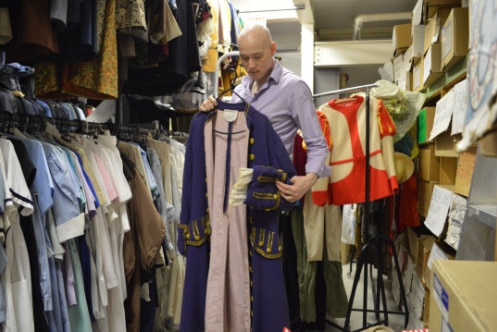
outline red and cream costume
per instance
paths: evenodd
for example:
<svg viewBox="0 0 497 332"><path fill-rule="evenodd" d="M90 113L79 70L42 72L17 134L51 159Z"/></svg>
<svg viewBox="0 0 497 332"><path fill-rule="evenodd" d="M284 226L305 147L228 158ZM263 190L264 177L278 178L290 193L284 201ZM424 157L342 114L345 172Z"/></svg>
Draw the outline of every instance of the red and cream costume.
<svg viewBox="0 0 497 332"><path fill-rule="evenodd" d="M369 167L369 200L372 201L390 196L398 191L398 184L395 172L393 138L395 131L395 125L382 101L372 98L370 100L370 109L377 117L370 117L369 144L369 166L366 165L366 109L365 97L357 94L349 98L331 100L327 103L320 106L319 110L327 117L329 123L332 146L329 157L332 173L330 179L319 179L313 188L313 201L319 205L323 205L326 201L330 204L340 205L365 202L366 185L365 181L366 167Z"/></svg>

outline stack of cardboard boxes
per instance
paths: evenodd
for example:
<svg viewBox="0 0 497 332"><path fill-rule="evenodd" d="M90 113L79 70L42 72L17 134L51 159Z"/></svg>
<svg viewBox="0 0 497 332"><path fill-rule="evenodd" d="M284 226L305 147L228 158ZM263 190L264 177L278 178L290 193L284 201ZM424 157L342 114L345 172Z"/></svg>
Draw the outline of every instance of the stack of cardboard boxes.
<svg viewBox="0 0 497 332"><path fill-rule="evenodd" d="M497 287L491 280L497 273L497 263L482 262L495 251L495 212L485 219L487 215L482 206L490 205L491 209L497 207L497 159L483 162L475 145L459 153L456 146L461 137L464 114L467 104L463 92L467 92L466 79L469 38L469 8L457 0L419 0L413 11L412 23L395 26L393 30L394 57L392 61L394 82L407 91L425 92L427 98L426 105L419 114L417 126L419 153L417 163L419 213L427 229L432 232L419 234L410 228L398 238L398 256L403 267L403 282L406 292L410 315L408 328L429 327L430 332L445 331L491 331L497 328L497 319L490 314L488 308L497 306ZM476 226L465 230L464 246L468 247L468 241L481 242L481 261L462 261L473 257L459 247L463 221L467 224L468 214L483 224L490 224L493 218L493 229ZM392 285L393 294L400 300L395 279ZM471 291L481 287L482 291Z"/></svg>
<svg viewBox="0 0 497 332"><path fill-rule="evenodd" d="M468 18L468 7L461 7L461 0L419 0L413 11L412 23L396 25L393 30L392 36L394 57L392 61L394 81L402 88L413 91L423 91L442 77L453 67L462 61L468 52L469 29Z"/></svg>

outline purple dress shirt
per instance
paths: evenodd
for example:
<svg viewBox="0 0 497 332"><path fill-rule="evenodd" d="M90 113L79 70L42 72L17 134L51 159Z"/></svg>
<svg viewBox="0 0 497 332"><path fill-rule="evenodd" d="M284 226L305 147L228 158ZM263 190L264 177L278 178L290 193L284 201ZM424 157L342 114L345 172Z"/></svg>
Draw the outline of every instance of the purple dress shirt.
<svg viewBox="0 0 497 332"><path fill-rule="evenodd" d="M328 152L328 147L325 141L316 112L316 108L309 88L305 82L295 74L282 66L278 61L274 60L275 64L271 74L267 81L254 96L251 92L251 86L253 81L248 75L243 78L241 84L235 88L235 93L231 102L241 102L240 97L268 118L277 134L282 140L289 155L292 157L295 135L300 128L307 146L307 154L306 173L315 173L320 177L326 177L330 175L331 169L325 162Z"/></svg>

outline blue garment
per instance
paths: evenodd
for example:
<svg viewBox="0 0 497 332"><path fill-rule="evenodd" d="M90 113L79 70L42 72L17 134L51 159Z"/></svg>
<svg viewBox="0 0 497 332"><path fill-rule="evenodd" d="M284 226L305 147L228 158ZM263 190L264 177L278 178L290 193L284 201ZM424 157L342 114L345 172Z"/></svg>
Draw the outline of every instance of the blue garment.
<svg viewBox="0 0 497 332"><path fill-rule="evenodd" d="M43 113L39 115L41 115L47 117L52 118L52 113L50 108L46 102L42 100L38 99L36 99L35 102L42 107L43 111Z"/></svg>
<svg viewBox="0 0 497 332"><path fill-rule="evenodd" d="M137 147L140 153L141 158L143 162L146 173L147 179L151 192L151 193L153 200L155 200L159 197L160 193L158 189L157 183L153 172L147 157L147 153L146 152L140 145L135 142L127 142Z"/></svg>
<svg viewBox="0 0 497 332"><path fill-rule="evenodd" d="M204 126L211 113L199 112L192 118L186 149L183 183L182 205L178 237L178 248L182 254L186 256L186 268L180 328L181 332L200 331L204 329L205 300L209 262L211 229L208 210L204 144ZM247 214L250 249L250 262L252 269L252 313L252 331L281 331L284 326L290 327L288 309L281 263L282 248L278 233L279 216L281 208L268 211L247 208ZM274 130L267 117L249 106L247 114L247 126L250 130L248 167L252 168L256 165L267 166L282 170L290 178L296 175L292 162L281 140ZM218 101L218 108L242 111L248 108L245 103L229 104ZM290 208L291 204L282 201L282 207Z"/></svg>
<svg viewBox="0 0 497 332"><path fill-rule="evenodd" d="M75 173L66 153L65 154L64 148L48 143L42 143L47 160L48 166L55 184L54 191L54 204L61 206L55 209L55 216L56 224L59 224L76 216L81 213L81 202L83 201L81 188L81 184ZM65 205L72 205L69 207Z"/></svg>
<svg viewBox="0 0 497 332"><path fill-rule="evenodd" d="M92 331L90 315L88 304L91 299L85 297L83 272L76 241L81 239L71 239L66 242L65 250L69 253L65 256L65 260L70 258L74 273L74 284L77 300L77 304L68 308L69 313L71 332L83 332Z"/></svg>
<svg viewBox="0 0 497 332"><path fill-rule="evenodd" d="M20 138L15 136L9 135L8 137L12 142L20 159L25 158L31 161L36 168L36 172L31 184L29 185L32 196L37 198L33 202L35 207L34 212L31 217L32 219L33 235L35 240L39 276L40 294L43 304L43 310L48 311L53 310L51 284L48 260L47 240L48 236L46 232L46 213L53 205L53 190L54 186L42 145L38 140ZM20 149L19 144L23 145L27 154L19 154ZM35 291L37 287L32 288Z"/></svg>

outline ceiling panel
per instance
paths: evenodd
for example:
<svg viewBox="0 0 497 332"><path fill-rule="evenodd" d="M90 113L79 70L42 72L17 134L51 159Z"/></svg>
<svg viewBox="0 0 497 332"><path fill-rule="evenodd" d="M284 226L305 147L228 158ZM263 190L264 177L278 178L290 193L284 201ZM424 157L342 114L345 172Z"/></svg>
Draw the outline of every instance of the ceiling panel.
<svg viewBox="0 0 497 332"><path fill-rule="evenodd" d="M310 0L313 11L317 36L319 40L352 39L355 18L360 15L389 13L408 12L412 12L417 0L317 0ZM406 23L405 19L401 21L396 21L368 22L363 24L361 31L361 35L362 39L378 39L391 37L393 24Z"/></svg>
<svg viewBox="0 0 497 332"><path fill-rule="evenodd" d="M275 17L275 12L280 10L288 12L288 17L281 16L277 18L268 20L271 29L275 34L300 32L299 23L294 14L290 14L287 10L297 5L297 11L309 10L305 6L311 7L316 33L316 41L348 40L352 40L354 36L354 26L355 18L360 15L407 12L412 12L417 0L412 0L289 0L230 0L242 15L253 15ZM362 25L360 39L381 39L390 38L393 25L408 22L405 20L398 21L367 22Z"/></svg>

